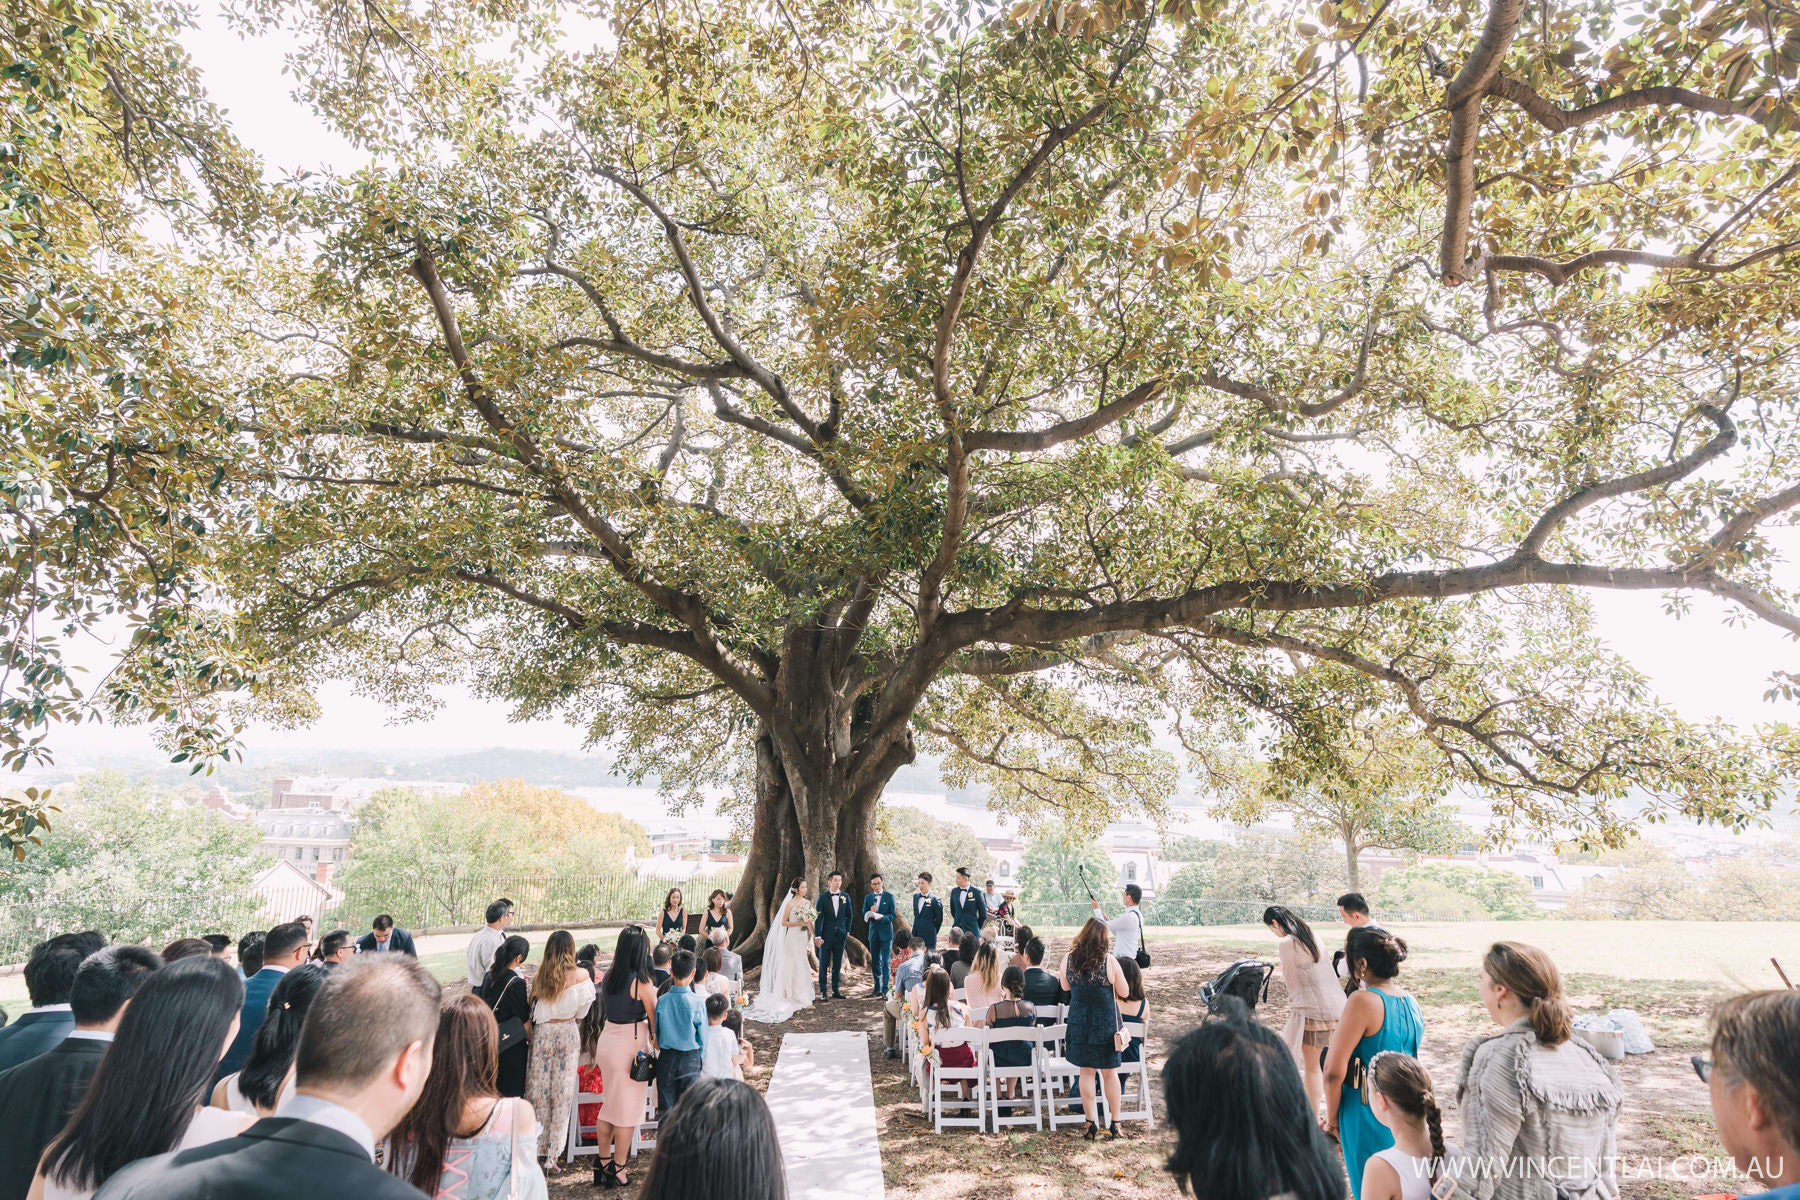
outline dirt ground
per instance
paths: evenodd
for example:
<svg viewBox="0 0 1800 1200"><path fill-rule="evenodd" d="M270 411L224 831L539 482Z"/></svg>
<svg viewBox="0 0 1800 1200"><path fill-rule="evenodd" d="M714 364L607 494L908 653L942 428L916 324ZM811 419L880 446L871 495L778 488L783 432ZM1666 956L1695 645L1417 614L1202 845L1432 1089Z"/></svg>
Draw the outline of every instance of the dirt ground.
<svg viewBox="0 0 1800 1200"><path fill-rule="evenodd" d="M867 1031L887 1194L893 1200L1086 1200L1090 1198L1175 1198L1181 1194L1163 1168L1173 1142L1164 1119L1158 1072L1172 1043L1202 1018L1199 987L1237 957L1273 958L1273 943L1246 942L1242 945L1165 943L1154 947L1155 967L1146 974L1151 1071L1158 1125L1154 1132L1130 1122L1124 1138L1113 1144L1082 1142L1079 1125L1050 1132L1012 1131L996 1136L963 1129L932 1133L900 1061L882 1055L880 1008L866 996L871 986L867 971L846 972L846 1001L816 1005L782 1027L748 1026L759 1060L750 1083L766 1092L784 1032ZM1575 973L1567 979L1577 1012L1630 1006L1638 1011L1658 1049L1620 1064L1628 1104L1618 1134L1624 1169L1623 1200L1675 1200L1737 1188L1731 1178L1696 1176L1700 1156L1717 1156L1705 1087L1690 1068L1689 1056L1703 1048L1705 1014L1721 989L1699 982L1651 983ZM1427 1034L1422 1056L1448 1106L1444 1127L1451 1141L1460 1140L1453 1094L1456 1067L1466 1038L1493 1029L1476 996L1476 961L1464 967L1440 967L1407 973L1402 978L1421 1001ZM1257 1015L1276 1029L1286 1020L1286 994L1278 975ZM553 1195L590 1188L592 1158L582 1158L581 1167L550 1179ZM635 1194L649 1163L641 1162L624 1197Z"/></svg>

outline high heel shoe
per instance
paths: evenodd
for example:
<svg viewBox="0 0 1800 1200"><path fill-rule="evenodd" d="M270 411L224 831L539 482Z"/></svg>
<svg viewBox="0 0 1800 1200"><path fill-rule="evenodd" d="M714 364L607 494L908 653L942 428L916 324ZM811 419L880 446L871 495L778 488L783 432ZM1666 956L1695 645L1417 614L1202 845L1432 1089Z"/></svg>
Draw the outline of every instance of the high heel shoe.
<svg viewBox="0 0 1800 1200"><path fill-rule="evenodd" d="M1116 1141L1120 1139L1121 1132L1115 1120L1106 1127L1104 1140L1109 1141Z"/></svg>
<svg viewBox="0 0 1800 1200"><path fill-rule="evenodd" d="M594 1185L603 1189L613 1189L621 1186L619 1179L619 1169L616 1163L609 1159L604 1163L595 1166L593 1173L593 1181Z"/></svg>
<svg viewBox="0 0 1800 1200"><path fill-rule="evenodd" d="M1095 1141L1098 1133L1098 1127L1095 1123L1090 1121L1086 1125L1083 1135L1083 1139L1090 1142Z"/></svg>

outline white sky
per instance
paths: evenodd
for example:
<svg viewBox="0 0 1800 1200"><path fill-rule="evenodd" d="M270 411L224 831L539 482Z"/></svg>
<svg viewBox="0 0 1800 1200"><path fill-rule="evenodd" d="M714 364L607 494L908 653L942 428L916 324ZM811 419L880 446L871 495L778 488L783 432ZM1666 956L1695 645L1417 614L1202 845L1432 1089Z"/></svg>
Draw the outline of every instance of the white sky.
<svg viewBox="0 0 1800 1200"><path fill-rule="evenodd" d="M1660 596L1603 592L1595 597L1601 635L1649 676L1658 693L1691 719L1719 717L1741 724L1800 717L1793 704L1771 704L1762 699L1769 671L1779 668L1800 671L1800 652L1787 636L1758 622L1725 625L1726 604L1708 597L1695 597L1693 615L1679 622L1663 614ZM292 81L282 73L283 44L277 39L242 40L225 28L213 5L200 6L201 28L184 39L204 73L212 98L230 113L240 138L263 156L271 176L323 165L349 171L367 159L291 97ZM580 733L557 722L509 723L504 706L478 700L459 688L445 691L446 705L432 721L397 727L382 706L354 695L346 685L332 684L321 691L322 718L302 732L253 728L246 743L255 754L316 748L476 749L492 746L574 752L580 746ZM143 731L88 726L56 733L57 748L77 753L148 754L155 748ZM91 647L76 656L98 666L100 647Z"/></svg>

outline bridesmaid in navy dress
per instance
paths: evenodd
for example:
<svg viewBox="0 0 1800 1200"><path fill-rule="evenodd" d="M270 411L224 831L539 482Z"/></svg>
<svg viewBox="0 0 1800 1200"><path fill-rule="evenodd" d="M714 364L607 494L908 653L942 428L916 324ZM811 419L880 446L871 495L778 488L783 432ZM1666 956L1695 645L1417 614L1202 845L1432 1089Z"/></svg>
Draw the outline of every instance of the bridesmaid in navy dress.
<svg viewBox="0 0 1800 1200"><path fill-rule="evenodd" d="M684 932L686 917L682 892L679 888L671 888L665 896L665 904L659 920L659 940L668 940L672 937L679 938Z"/></svg>
<svg viewBox="0 0 1800 1200"><path fill-rule="evenodd" d="M710 942L710 936L715 929L722 928L726 931L728 945L732 932L732 917L728 902L730 897L721 889L715 889L709 897L702 931L703 937L702 946Z"/></svg>
<svg viewBox="0 0 1800 1200"><path fill-rule="evenodd" d="M1118 1000L1128 989L1117 959L1111 953L1111 932L1105 922L1091 917L1083 926L1058 971L1058 984L1069 993L1065 1058L1079 1069L1079 1089L1087 1123L1083 1138L1094 1141L1099 1131L1096 1112L1095 1080L1098 1075L1110 1115L1119 1112L1120 1086L1118 1072L1122 1057L1113 1039L1122 1026ZM1120 1136L1116 1120L1111 1120L1106 1131L1106 1140L1115 1140Z"/></svg>

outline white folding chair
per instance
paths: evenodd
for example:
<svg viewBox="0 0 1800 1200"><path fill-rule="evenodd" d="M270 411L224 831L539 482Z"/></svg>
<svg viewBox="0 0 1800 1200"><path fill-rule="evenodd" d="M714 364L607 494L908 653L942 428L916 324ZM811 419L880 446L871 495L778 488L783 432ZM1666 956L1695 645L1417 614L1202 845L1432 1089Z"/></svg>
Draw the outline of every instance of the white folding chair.
<svg viewBox="0 0 1800 1200"><path fill-rule="evenodd" d="M1155 1125L1148 1069L1148 1047L1146 1022L1126 1020L1122 1025L1129 1036L1140 1040L1138 1061L1134 1063L1122 1063L1120 1070L1120 1112L1116 1115L1117 1120L1144 1120L1153 1131ZM1135 1087L1127 1086L1135 1081Z"/></svg>
<svg viewBox="0 0 1800 1200"><path fill-rule="evenodd" d="M1081 1106L1079 1091L1079 1068L1067 1061L1062 1052L1066 1036L1066 1023L1039 1029L1043 1044L1043 1051L1038 1061L1038 1068L1045 1092L1049 1129L1054 1130L1063 1125L1086 1124L1086 1117Z"/></svg>
<svg viewBox="0 0 1800 1200"><path fill-rule="evenodd" d="M590 1093L578 1091L575 1097L569 1124L569 1134L565 1157L571 1164L579 1155L597 1155L601 1153L598 1143L597 1129L595 1124L582 1125L580 1113L582 1105L597 1105L603 1103L603 1096L599 1093ZM581 1140L584 1135L592 1137L592 1141L585 1143Z"/></svg>
<svg viewBox="0 0 1800 1200"><path fill-rule="evenodd" d="M628 1155L635 1158L640 1148L653 1151L657 1145L656 1133L659 1123L657 1113L657 1084L653 1081L647 1086L645 1115L633 1133Z"/></svg>
<svg viewBox="0 0 1800 1200"><path fill-rule="evenodd" d="M1035 1026L995 1028L988 1030L984 1055L992 1107L992 1129L997 1133L1007 1126L1029 1125L1038 1130L1043 1129L1044 1091L1038 1065L1043 1032ZM1021 1067L1001 1066L995 1062L993 1050L997 1045L1025 1043L1028 1047L1027 1064ZM1019 1105L1027 1095L1031 1101L1032 1111L1030 1115L1004 1115L1003 1107ZM1000 1083L1017 1080L1021 1085L1019 1097L1010 1100L1003 1098L1000 1092Z"/></svg>
<svg viewBox="0 0 1800 1200"><path fill-rule="evenodd" d="M932 1030L932 1044L940 1050L938 1059L928 1065L930 1115L936 1132L941 1133L946 1126L984 1129L986 1109L986 1077L984 1063L987 1030L963 1025L955 1028ZM974 1066L960 1068L945 1067L942 1063L942 1048L966 1044L974 1054ZM966 1083L975 1085L972 1097L964 1100L960 1087ZM973 1113L967 1116L945 1116L946 1108Z"/></svg>

